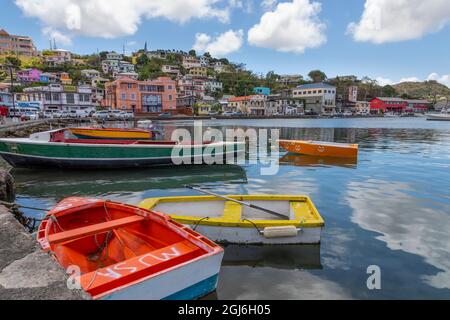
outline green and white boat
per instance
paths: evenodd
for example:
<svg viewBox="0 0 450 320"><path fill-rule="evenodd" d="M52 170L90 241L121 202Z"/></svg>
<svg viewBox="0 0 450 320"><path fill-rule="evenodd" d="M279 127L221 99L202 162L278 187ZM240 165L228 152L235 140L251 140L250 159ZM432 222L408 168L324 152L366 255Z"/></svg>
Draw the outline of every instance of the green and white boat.
<svg viewBox="0 0 450 320"><path fill-rule="evenodd" d="M93 140L75 139L66 128L34 134L27 138L12 138L0 139L0 154L8 163L17 168L56 168L91 169L103 169L145 167L157 165L226 164L236 156L245 151L245 145L241 142L206 142L199 144L189 142L183 143L172 141L125 140L111 140L103 139Z"/></svg>

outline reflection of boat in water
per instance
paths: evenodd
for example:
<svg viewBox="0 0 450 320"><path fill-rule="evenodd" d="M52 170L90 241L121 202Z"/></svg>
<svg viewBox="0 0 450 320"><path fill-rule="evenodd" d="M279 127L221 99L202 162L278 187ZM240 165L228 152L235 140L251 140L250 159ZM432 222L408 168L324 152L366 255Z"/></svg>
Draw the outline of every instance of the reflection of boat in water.
<svg viewBox="0 0 450 320"><path fill-rule="evenodd" d="M318 269L322 269L320 257L320 245L287 245L265 246L251 246L229 245L225 247L225 253L222 265L225 266L239 266L262 267L269 267L279 269L307 269L311 270Z"/></svg>
<svg viewBox="0 0 450 320"><path fill-rule="evenodd" d="M306 167L329 166L334 166L352 168L357 168L357 158L350 158L322 157L305 155L301 155L289 153L280 158L279 163L282 165L290 165Z"/></svg>
<svg viewBox="0 0 450 320"><path fill-rule="evenodd" d="M40 170L30 170L14 169L13 173L17 187L17 192L23 195L48 196L56 199L71 195L101 195L116 192L138 192L153 189L183 188L185 184L224 182L233 182L246 183L247 179L245 171L242 167L235 165L217 165L211 166L199 165L186 167L161 167L157 170L151 169L128 170L84 171Z"/></svg>

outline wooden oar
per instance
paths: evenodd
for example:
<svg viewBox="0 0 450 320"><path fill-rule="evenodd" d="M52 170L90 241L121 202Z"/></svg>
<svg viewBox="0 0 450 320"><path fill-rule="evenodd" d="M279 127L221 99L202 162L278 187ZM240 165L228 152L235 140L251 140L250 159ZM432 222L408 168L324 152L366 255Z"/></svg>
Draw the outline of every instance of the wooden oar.
<svg viewBox="0 0 450 320"><path fill-rule="evenodd" d="M284 215L265 208L260 207L252 204L237 200L221 195L205 190L191 186L192 185L186 185L185 187L189 189L193 190L206 194L212 195L226 200L229 201L237 203L251 208L262 211L281 218L285 219L289 218L288 217Z"/></svg>

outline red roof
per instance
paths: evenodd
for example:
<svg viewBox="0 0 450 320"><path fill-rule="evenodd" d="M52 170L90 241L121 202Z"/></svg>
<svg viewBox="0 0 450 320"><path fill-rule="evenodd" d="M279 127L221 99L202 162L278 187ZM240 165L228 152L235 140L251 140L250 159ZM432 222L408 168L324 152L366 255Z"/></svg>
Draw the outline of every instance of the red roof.
<svg viewBox="0 0 450 320"><path fill-rule="evenodd" d="M227 101L230 102L238 102L247 101L251 99L257 95L250 95L248 96L244 96L231 98Z"/></svg>

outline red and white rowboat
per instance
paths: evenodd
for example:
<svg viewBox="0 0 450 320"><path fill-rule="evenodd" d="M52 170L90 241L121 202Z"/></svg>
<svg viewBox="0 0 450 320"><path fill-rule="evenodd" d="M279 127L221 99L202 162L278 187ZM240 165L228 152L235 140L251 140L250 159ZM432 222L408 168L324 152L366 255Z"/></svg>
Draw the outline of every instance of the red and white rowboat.
<svg viewBox="0 0 450 320"><path fill-rule="evenodd" d="M223 249L203 236L171 219L166 215L124 204L96 199L76 198L67 198L51 210L39 227L37 239L43 250L51 252L60 265L66 269L79 270L78 280L82 288L95 299L152 299L195 299L208 294L216 289L219 271L223 255Z"/></svg>

